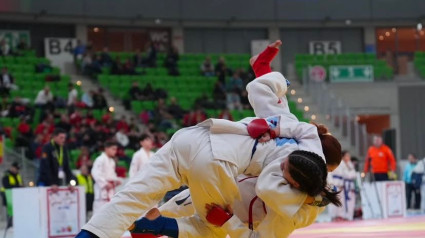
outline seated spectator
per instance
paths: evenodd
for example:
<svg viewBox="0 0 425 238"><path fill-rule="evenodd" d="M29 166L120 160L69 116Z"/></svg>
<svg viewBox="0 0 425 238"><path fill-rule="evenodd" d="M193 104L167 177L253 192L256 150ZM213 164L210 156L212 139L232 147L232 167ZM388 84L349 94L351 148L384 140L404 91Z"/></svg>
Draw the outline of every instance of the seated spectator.
<svg viewBox="0 0 425 238"><path fill-rule="evenodd" d="M107 110L106 114L103 115L101 120L103 124L111 124L113 119L112 117L112 113L108 111Z"/></svg>
<svg viewBox="0 0 425 238"><path fill-rule="evenodd" d="M82 121L82 124L89 126L90 126L98 121L97 120L93 115L93 112L91 110L87 110L86 114Z"/></svg>
<svg viewBox="0 0 425 238"><path fill-rule="evenodd" d="M154 111L155 119L156 122L159 127L165 130L173 127L172 120L174 119L172 115L168 113L167 107L164 100L163 99L159 99L157 103L157 105Z"/></svg>
<svg viewBox="0 0 425 238"><path fill-rule="evenodd" d="M109 51L108 47L104 47L102 53L100 55L100 64L103 66L111 66L113 61L109 53Z"/></svg>
<svg viewBox="0 0 425 238"><path fill-rule="evenodd" d="M17 87L14 83L14 77L8 72L8 68L3 66L0 81L0 96L3 95L9 96L10 94L10 90L16 90L17 88Z"/></svg>
<svg viewBox="0 0 425 238"><path fill-rule="evenodd" d="M228 83L226 88L227 90L227 104L228 108L232 110L235 109L242 109L241 101L240 96L243 89L243 84L242 80L237 73L235 73Z"/></svg>
<svg viewBox="0 0 425 238"><path fill-rule="evenodd" d="M202 75L209 77L214 76L215 74L214 67L211 61L211 57L207 56L205 60L201 65L201 71Z"/></svg>
<svg viewBox="0 0 425 238"><path fill-rule="evenodd" d="M27 43L25 39L21 39L16 48L20 50L25 50L29 49Z"/></svg>
<svg viewBox="0 0 425 238"><path fill-rule="evenodd" d="M222 110L218 117L220 119L224 119L232 121L234 121L233 117L230 112L229 109L226 108Z"/></svg>
<svg viewBox="0 0 425 238"><path fill-rule="evenodd" d="M133 64L131 60L129 59L127 59L125 63L122 66L122 74L128 75L132 75L136 74L135 71L134 65Z"/></svg>
<svg viewBox="0 0 425 238"><path fill-rule="evenodd" d="M29 106L29 101L25 99L17 97L15 97L9 107L8 116L11 117L20 117L24 116L31 117L33 113L33 109Z"/></svg>
<svg viewBox="0 0 425 238"><path fill-rule="evenodd" d="M119 131L123 128L126 133L129 131L129 126L126 120L126 116L123 115L119 121L117 122L116 126L116 130Z"/></svg>
<svg viewBox="0 0 425 238"><path fill-rule="evenodd" d="M95 55L92 57L92 61L87 58L86 59L87 64L84 69L84 72L88 75L92 77L97 74L100 74L102 71L102 59L101 55ZM89 56L90 55L86 56L89 57Z"/></svg>
<svg viewBox="0 0 425 238"><path fill-rule="evenodd" d="M185 112L177 102L177 99L175 97L171 97L170 102L170 104L168 106L167 111L173 118L178 119L182 119L183 116Z"/></svg>
<svg viewBox="0 0 425 238"><path fill-rule="evenodd" d="M156 67L157 55L157 50L154 43L153 42L149 42L147 48L147 56L142 59L142 65L145 67Z"/></svg>
<svg viewBox="0 0 425 238"><path fill-rule="evenodd" d="M226 91L221 81L217 81L214 86L213 93L213 100L216 102L220 102L221 104L225 104L226 98Z"/></svg>
<svg viewBox="0 0 425 238"><path fill-rule="evenodd" d="M125 148L126 147L129 145L130 141L127 135L127 133L125 129L126 128L123 128L119 129L115 136L115 137L117 141L121 146Z"/></svg>
<svg viewBox="0 0 425 238"><path fill-rule="evenodd" d="M82 99L81 99L84 104L87 108L93 108L94 104L93 97L95 93L93 90L91 90L87 93L85 93L82 95Z"/></svg>
<svg viewBox="0 0 425 238"><path fill-rule="evenodd" d="M224 58L222 57L220 57L218 62L215 66L215 73L221 83L225 84L227 75L231 75L231 70L227 68L227 66Z"/></svg>
<svg viewBox="0 0 425 238"><path fill-rule="evenodd" d="M32 159L40 159L42 154L42 148L44 144L43 137L43 135L42 134L38 134L34 137L36 138L31 142L30 147L30 154L29 158Z"/></svg>
<svg viewBox="0 0 425 238"><path fill-rule="evenodd" d="M0 117L4 117L8 116L9 112L10 104L7 97L5 96L3 96L1 101L0 104Z"/></svg>
<svg viewBox="0 0 425 238"><path fill-rule="evenodd" d="M103 95L103 91L104 92L102 88L99 88L97 92L94 96L93 98L94 104L94 108L97 109L107 109L107 104L105 96Z"/></svg>
<svg viewBox="0 0 425 238"><path fill-rule="evenodd" d="M155 98L155 93L153 88L151 84L152 83L148 83L145 87L142 92L142 100L154 100Z"/></svg>
<svg viewBox="0 0 425 238"><path fill-rule="evenodd" d="M54 129L55 129L54 120L53 116L50 113L36 128L34 132L36 134L43 134L47 129L47 133L49 134L53 133Z"/></svg>
<svg viewBox="0 0 425 238"><path fill-rule="evenodd" d="M79 155L77 160L76 163L76 168L78 169L83 166L87 166L90 171L93 164L93 163L90 159L90 153L88 147L84 146L82 146L80 151L80 155Z"/></svg>
<svg viewBox="0 0 425 238"><path fill-rule="evenodd" d="M111 69L111 74L118 75L123 74L123 65L119 57L117 56L115 60L112 64Z"/></svg>
<svg viewBox="0 0 425 238"><path fill-rule="evenodd" d="M73 126L78 126L82 124L82 118L83 120L80 110L75 110L69 117L69 123Z"/></svg>
<svg viewBox="0 0 425 238"><path fill-rule="evenodd" d="M146 110L144 110L140 113L139 118L142 124L147 125L151 119L152 117L151 113L150 113Z"/></svg>
<svg viewBox="0 0 425 238"><path fill-rule="evenodd" d="M31 139L33 134L30 126L28 123L26 118L22 116L20 122L18 126L18 131L19 133L15 141L15 146L18 147L29 147L30 143L30 139Z"/></svg>
<svg viewBox="0 0 425 238"><path fill-rule="evenodd" d="M129 94L131 98L131 100L142 100L143 96L143 93L140 87L139 86L138 82L133 82L131 87L129 91Z"/></svg>
<svg viewBox="0 0 425 238"><path fill-rule="evenodd" d="M135 55L133 57L133 63L135 67L142 67L143 65L143 59L140 49L137 49Z"/></svg>
<svg viewBox="0 0 425 238"><path fill-rule="evenodd" d="M52 104L53 102L53 95L48 86L46 86L43 90L39 91L36 98L34 102L35 105L39 107L44 107L49 104Z"/></svg>
<svg viewBox="0 0 425 238"><path fill-rule="evenodd" d="M69 133L70 129L71 129L71 125L69 121L69 117L65 114L61 114L60 121L55 124L55 128L60 128L64 130L65 132Z"/></svg>
<svg viewBox="0 0 425 238"><path fill-rule="evenodd" d="M203 112L201 108L197 108L194 112L193 110L186 114L185 115L183 118L183 125L186 126L193 126L207 119L207 117L205 113Z"/></svg>
<svg viewBox="0 0 425 238"><path fill-rule="evenodd" d="M74 107L78 100L78 93L76 89L75 88L73 83L69 83L68 86L68 90L69 90L68 94L67 105L69 107Z"/></svg>
<svg viewBox="0 0 425 238"><path fill-rule="evenodd" d="M12 51L9 44L8 43L5 38L0 42L0 55L3 56L7 56L12 54Z"/></svg>
<svg viewBox="0 0 425 238"><path fill-rule="evenodd" d="M168 70L169 75L176 76L180 75L179 70L178 72L178 67L177 63L179 59L179 56L177 48L173 46L170 46L167 52L166 57L164 60L164 65Z"/></svg>
<svg viewBox="0 0 425 238"><path fill-rule="evenodd" d="M252 108L249 101L248 96L248 92L244 89L241 94L240 98L242 107L244 109L252 109Z"/></svg>

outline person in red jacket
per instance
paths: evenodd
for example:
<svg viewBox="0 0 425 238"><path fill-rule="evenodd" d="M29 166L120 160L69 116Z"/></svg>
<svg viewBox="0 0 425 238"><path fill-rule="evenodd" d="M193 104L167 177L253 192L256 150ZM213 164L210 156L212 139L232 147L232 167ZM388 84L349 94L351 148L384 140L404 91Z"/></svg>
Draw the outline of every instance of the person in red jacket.
<svg viewBox="0 0 425 238"><path fill-rule="evenodd" d="M370 169L373 174L375 181L385 181L389 180L388 175L388 171L396 172L396 161L393 154L392 150L388 146L384 144L381 136L374 136L373 141L373 146L369 147L365 162L364 173L368 173Z"/></svg>

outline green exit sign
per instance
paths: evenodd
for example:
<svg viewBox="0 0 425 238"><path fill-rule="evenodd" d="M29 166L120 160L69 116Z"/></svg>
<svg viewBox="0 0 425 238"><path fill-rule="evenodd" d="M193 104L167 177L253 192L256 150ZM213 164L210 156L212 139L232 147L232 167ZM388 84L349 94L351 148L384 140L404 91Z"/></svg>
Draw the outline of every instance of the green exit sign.
<svg viewBox="0 0 425 238"><path fill-rule="evenodd" d="M329 70L330 82L373 82L374 80L374 75L373 66L369 65L348 65L346 66L330 66Z"/></svg>

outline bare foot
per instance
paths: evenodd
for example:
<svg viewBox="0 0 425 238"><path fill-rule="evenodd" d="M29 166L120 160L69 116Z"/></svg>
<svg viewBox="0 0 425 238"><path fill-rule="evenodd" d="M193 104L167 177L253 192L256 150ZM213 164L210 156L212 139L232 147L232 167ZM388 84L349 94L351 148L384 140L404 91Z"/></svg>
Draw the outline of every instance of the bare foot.
<svg viewBox="0 0 425 238"><path fill-rule="evenodd" d="M276 41L272 43L269 45L267 46L270 47L274 48L278 48L282 45L282 41L280 40L276 40Z"/></svg>
<svg viewBox="0 0 425 238"><path fill-rule="evenodd" d="M274 48L278 48L282 45L282 41L280 40L276 40L276 41L268 45L268 47ZM259 55L257 55L259 54L252 56L249 61L250 65L253 66L253 65L257 59Z"/></svg>
<svg viewBox="0 0 425 238"><path fill-rule="evenodd" d="M160 215L161 217L161 215L160 211L156 208L152 208L152 209L148 211L149 212L145 215L145 219L146 218L149 220L154 220L158 218Z"/></svg>

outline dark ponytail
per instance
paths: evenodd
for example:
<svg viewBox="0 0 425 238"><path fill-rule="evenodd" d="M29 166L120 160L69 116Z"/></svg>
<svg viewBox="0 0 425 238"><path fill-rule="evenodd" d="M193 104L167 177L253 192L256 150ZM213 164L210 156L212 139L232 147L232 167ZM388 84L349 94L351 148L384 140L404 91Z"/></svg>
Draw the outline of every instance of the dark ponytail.
<svg viewBox="0 0 425 238"><path fill-rule="evenodd" d="M338 192L334 192L329 189L327 183L327 168L325 163L322 158L318 155L312 152L299 150L297 150L288 155L289 168L289 172L291 176L299 185L299 190L308 194L309 196L314 197L320 194L328 199L329 201L337 206L342 206L338 196Z"/></svg>
<svg viewBox="0 0 425 238"><path fill-rule="evenodd" d="M342 151L341 146L339 142L335 137L331 135L327 127L321 124L319 124L311 123L317 127L317 131L322 145L322 149L325 156L326 164L329 165L333 165L337 166L340 164L342 157Z"/></svg>
<svg viewBox="0 0 425 238"><path fill-rule="evenodd" d="M340 192L331 191L331 189L327 186L323 189L324 197L327 199L333 204L338 207L341 207L342 205L341 201L340 200L338 195Z"/></svg>

